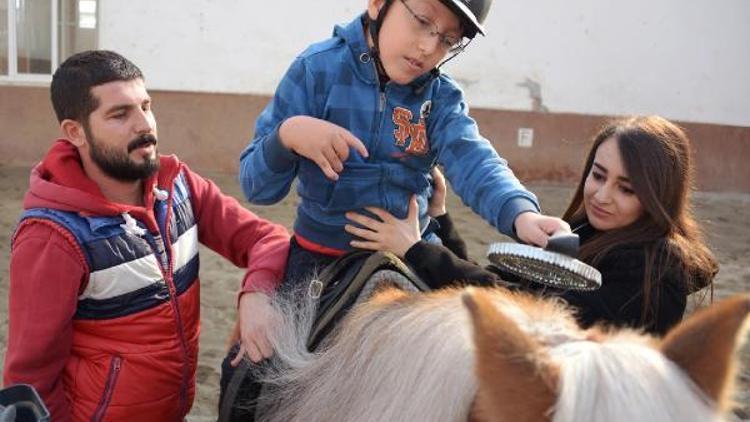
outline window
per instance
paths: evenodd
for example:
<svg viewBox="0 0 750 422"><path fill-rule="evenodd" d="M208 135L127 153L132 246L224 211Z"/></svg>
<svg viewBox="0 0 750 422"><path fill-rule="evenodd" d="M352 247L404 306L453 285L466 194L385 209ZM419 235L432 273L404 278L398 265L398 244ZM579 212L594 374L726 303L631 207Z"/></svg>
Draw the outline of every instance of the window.
<svg viewBox="0 0 750 422"><path fill-rule="evenodd" d="M52 37L51 17L52 13L52 2L29 0L15 0L16 5L15 14L16 38L16 71L21 74L50 74L52 63L51 47Z"/></svg>
<svg viewBox="0 0 750 422"><path fill-rule="evenodd" d="M61 61L77 52L96 48L97 26L97 1L93 0L61 0L59 11L59 32L58 55L61 59Z"/></svg>
<svg viewBox="0 0 750 422"><path fill-rule="evenodd" d="M98 0L0 0L0 81L47 81L59 62L77 52L96 48L98 22L97 18Z"/></svg>

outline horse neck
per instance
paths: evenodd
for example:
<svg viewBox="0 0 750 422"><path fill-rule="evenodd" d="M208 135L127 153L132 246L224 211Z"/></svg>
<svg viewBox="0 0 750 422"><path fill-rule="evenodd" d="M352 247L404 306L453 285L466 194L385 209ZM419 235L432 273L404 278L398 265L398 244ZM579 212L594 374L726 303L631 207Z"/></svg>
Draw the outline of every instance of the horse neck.
<svg viewBox="0 0 750 422"><path fill-rule="evenodd" d="M452 421L465 419L470 409L477 387L473 372L474 360L469 321L458 296L431 295L428 301L421 297L403 304L366 304L356 309L336 332L324 351L285 373L282 387L269 397L269 402L284 403L266 412L266 419L273 421L308 420L365 420L369 421L410 420Z"/></svg>

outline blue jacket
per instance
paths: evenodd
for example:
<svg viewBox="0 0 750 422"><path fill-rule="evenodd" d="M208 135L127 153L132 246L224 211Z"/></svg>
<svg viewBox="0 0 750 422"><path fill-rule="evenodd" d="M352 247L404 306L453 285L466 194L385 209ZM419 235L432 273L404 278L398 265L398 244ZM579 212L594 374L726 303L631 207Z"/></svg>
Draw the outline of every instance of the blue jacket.
<svg viewBox="0 0 750 422"><path fill-rule="evenodd" d="M294 229L297 234L322 246L349 251L351 236L342 229L346 222L344 212L370 206L382 207L401 219L406 216L410 196L417 193L422 227L426 227L427 202L432 192L430 170L437 164L441 164L453 189L471 208L503 233L512 236L515 217L523 211L539 211L536 197L524 188L487 140L480 135L476 123L469 115L462 91L450 77L442 75L432 80L425 74L407 86L390 82L381 87L374 62L371 58L364 34L362 18L358 17L346 26L336 26L332 38L309 47L295 59L281 81L272 100L257 119L254 139L241 155L240 182L249 202L271 205L287 196L295 175L299 179L297 189L301 200ZM288 118L297 115L308 115L328 121L347 129L364 143L369 153L367 160L353 150L338 181L330 181L313 161L301 158L282 146L278 134L279 126Z"/></svg>

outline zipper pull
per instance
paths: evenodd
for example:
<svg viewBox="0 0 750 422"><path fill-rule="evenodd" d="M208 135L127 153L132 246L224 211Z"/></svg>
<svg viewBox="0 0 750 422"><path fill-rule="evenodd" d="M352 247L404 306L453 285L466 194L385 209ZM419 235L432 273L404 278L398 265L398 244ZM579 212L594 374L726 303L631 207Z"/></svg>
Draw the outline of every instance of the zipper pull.
<svg viewBox="0 0 750 422"><path fill-rule="evenodd" d="M160 189L156 186L153 187L153 191L155 198L159 201L164 201L168 199L169 195L168 191Z"/></svg>
<svg viewBox="0 0 750 422"><path fill-rule="evenodd" d="M383 112L385 107L385 101L386 99L384 90L379 93L379 112Z"/></svg>

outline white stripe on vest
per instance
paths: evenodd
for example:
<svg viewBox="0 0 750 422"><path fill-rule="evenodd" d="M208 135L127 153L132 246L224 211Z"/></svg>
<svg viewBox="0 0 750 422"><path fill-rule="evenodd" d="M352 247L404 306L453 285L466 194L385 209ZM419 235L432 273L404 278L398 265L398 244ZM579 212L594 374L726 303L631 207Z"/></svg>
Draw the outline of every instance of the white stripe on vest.
<svg viewBox="0 0 750 422"><path fill-rule="evenodd" d="M175 272L189 263L199 252L198 245L197 225L194 224L191 228L187 229L177 240L172 246L174 261L174 270Z"/></svg>
<svg viewBox="0 0 750 422"><path fill-rule="evenodd" d="M100 300L108 299L132 292L156 283L163 283L163 277L154 253L141 258L105 269L93 272L90 275L88 284L82 295L79 296L79 300L87 299ZM197 225L193 226L182 234L172 246L172 252L174 260L174 273L185 265L198 254L198 246Z"/></svg>

